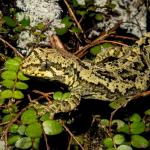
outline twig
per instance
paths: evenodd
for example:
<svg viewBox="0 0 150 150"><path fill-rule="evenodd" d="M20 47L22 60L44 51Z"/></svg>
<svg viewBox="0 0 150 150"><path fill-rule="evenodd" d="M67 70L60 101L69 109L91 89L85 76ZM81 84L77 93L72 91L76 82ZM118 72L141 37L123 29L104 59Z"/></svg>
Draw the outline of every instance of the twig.
<svg viewBox="0 0 150 150"><path fill-rule="evenodd" d="M134 100L136 100L141 97L144 97L150 95L150 91L143 91L145 92L138 93L131 97L127 102L123 104L118 108L114 110L111 114L111 116L109 122L109 131L111 135L111 127L113 118L117 111L124 107L126 107L126 105L130 102Z"/></svg>
<svg viewBox="0 0 150 150"><path fill-rule="evenodd" d="M45 98L46 98L46 99L49 103L50 105L52 102L49 97L51 96L49 95L53 94L51 92L47 93L42 92L37 90L33 90L33 92L41 95Z"/></svg>
<svg viewBox="0 0 150 150"><path fill-rule="evenodd" d="M76 56L80 58L88 52L89 51L85 51L88 49L98 44L106 43L110 43L119 45L123 46L127 46L129 45L120 42L108 40L96 40L94 41L89 44L88 44L84 47L78 51L74 53Z"/></svg>
<svg viewBox="0 0 150 150"><path fill-rule="evenodd" d="M108 31L109 32L104 32L100 34L100 36L89 44L88 44L74 53L74 54L80 58L81 58L82 56L84 56L79 53L86 54L87 53L87 49L95 45L96 45L101 41L105 39L110 36L110 35L115 33L115 30L119 27L122 22L123 21L118 21L117 25L116 23L115 26Z"/></svg>
<svg viewBox="0 0 150 150"><path fill-rule="evenodd" d="M68 145L67 150L70 150L71 144L73 138L70 136L70 137Z"/></svg>
<svg viewBox="0 0 150 150"><path fill-rule="evenodd" d="M134 37L123 36L111 34L110 37L113 37L122 39L126 39L135 41L139 39Z"/></svg>
<svg viewBox="0 0 150 150"><path fill-rule="evenodd" d="M8 121L6 122L0 123L0 126L8 124L10 121Z"/></svg>
<svg viewBox="0 0 150 150"><path fill-rule="evenodd" d="M83 33L83 30L81 26L73 12L71 8L66 0L64 0L65 3L68 9L70 15L73 19L82 33Z"/></svg>
<svg viewBox="0 0 150 150"><path fill-rule="evenodd" d="M15 47L14 47L5 40L0 37L0 41L1 41L9 47L14 51L16 55L21 56L19 57L24 58L23 55L20 54Z"/></svg>
<svg viewBox="0 0 150 150"><path fill-rule="evenodd" d="M80 147L82 150L86 150L84 148L80 143L75 137L71 131L67 128L63 122L62 123L62 124L65 129L70 135L77 143Z"/></svg>
<svg viewBox="0 0 150 150"><path fill-rule="evenodd" d="M65 47L58 36L56 35L52 35L54 36L50 36L49 39L52 45L52 47L60 50L65 50L66 48Z"/></svg>
<svg viewBox="0 0 150 150"><path fill-rule="evenodd" d="M45 143L46 143L46 150L50 150L50 146L48 144L47 138L45 132L43 131Z"/></svg>
<svg viewBox="0 0 150 150"><path fill-rule="evenodd" d="M4 140L6 144L5 145L5 149L7 149L7 137L8 131L11 126L20 116L28 107L28 106L24 108L16 115L16 117L9 122L6 129L4 131Z"/></svg>

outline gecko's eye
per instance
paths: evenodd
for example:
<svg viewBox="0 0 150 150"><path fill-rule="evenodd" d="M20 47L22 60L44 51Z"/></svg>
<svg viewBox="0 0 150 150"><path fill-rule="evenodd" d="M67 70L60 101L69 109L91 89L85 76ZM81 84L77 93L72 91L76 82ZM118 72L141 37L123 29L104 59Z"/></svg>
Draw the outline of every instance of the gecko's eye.
<svg viewBox="0 0 150 150"><path fill-rule="evenodd" d="M50 67L50 62L49 61L45 61L41 63L41 71L44 71L49 69Z"/></svg>

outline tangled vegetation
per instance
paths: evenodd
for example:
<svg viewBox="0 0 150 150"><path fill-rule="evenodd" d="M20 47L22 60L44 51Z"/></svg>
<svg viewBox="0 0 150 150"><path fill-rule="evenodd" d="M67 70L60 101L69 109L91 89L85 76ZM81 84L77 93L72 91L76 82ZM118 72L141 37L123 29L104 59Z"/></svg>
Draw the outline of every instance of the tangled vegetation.
<svg viewBox="0 0 150 150"><path fill-rule="evenodd" d="M47 44L47 31L52 29L50 21L49 24L39 23L34 26L30 26L30 18L23 15L21 10L17 8L11 0L9 0L9 9L2 0L1 0L0 9L0 63L2 64L1 71L0 104L0 150L17 149L30 149L34 150L43 149L60 149L69 150L73 149L80 150L104 149L109 150L127 150L142 149L148 150L150 147L150 106L147 102L149 97L149 91L142 93L126 106L124 108L113 104L110 106L103 105L107 111L103 113L103 109L100 105L97 112L95 104L89 104L95 108L91 109L84 104L84 100L77 110L66 114L59 114L53 119L49 119L50 114L47 110L47 108L53 101L65 100L70 94L68 90L60 85L58 88L52 85L46 84L46 91L42 82L37 86L40 81L31 80L22 73L20 69L24 53L29 53L23 49L40 44ZM99 28L95 25L102 22L107 18L109 21L109 16L112 11L115 14L114 10L116 5L110 2L104 8L108 10L108 14L96 11L98 6L93 4L93 1L86 1L86 4L80 5L77 0L69 1L65 0L59 4L63 7L63 12L61 16L61 23L64 25L59 28L56 25L55 30L58 39L54 42L48 36L50 45L47 46L53 46L61 45L64 49L64 47L81 59L91 60L103 49L113 46L132 45L137 38L128 33L122 35L122 30L120 27L121 22L116 23L113 27L106 31L106 28ZM139 109L132 109L137 105ZM26 42L24 38L28 38L28 42ZM22 19L17 18L22 15ZM82 123L82 118L86 122ZM51 86L50 91L47 87ZM142 100L143 105L140 106ZM81 127L81 131L77 129ZM29 39L28 34L30 35L30 39ZM20 36L25 35L25 37Z"/></svg>

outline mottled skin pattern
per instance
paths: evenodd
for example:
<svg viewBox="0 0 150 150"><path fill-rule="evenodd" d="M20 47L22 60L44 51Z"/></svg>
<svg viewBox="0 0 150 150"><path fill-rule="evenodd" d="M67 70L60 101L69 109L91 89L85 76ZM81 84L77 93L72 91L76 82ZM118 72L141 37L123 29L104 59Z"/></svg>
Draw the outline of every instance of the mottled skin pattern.
<svg viewBox="0 0 150 150"><path fill-rule="evenodd" d="M39 47L34 49L31 53L23 62L21 69L23 73L30 76L39 77L52 81L56 80L67 85L69 89L71 94L69 98L65 100L59 101L53 101L49 108L54 114L60 112L67 112L73 110L80 102L82 96L85 99L94 99L106 101L117 101L120 97L124 97L128 100L134 95L147 89L149 85L149 81L150 71L149 67L150 61L150 45L149 34L147 33L144 37L139 40L136 44L132 46L120 47L116 47L105 50L98 54L94 61L89 62L85 61L82 61L73 55L67 52L49 48L43 48Z"/></svg>

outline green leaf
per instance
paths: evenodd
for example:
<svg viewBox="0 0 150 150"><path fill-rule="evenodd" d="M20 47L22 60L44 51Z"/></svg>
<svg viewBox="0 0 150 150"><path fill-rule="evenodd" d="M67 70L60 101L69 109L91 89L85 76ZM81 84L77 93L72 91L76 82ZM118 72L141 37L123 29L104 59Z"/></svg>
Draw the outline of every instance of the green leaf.
<svg viewBox="0 0 150 150"><path fill-rule="evenodd" d="M3 105L5 103L5 99L3 97L2 99L0 95L0 105ZM1 92L0 94L1 96Z"/></svg>
<svg viewBox="0 0 150 150"><path fill-rule="evenodd" d="M18 128L17 132L21 135L24 135L25 134L26 126L24 125L20 125Z"/></svg>
<svg viewBox="0 0 150 150"><path fill-rule="evenodd" d="M89 17L93 18L95 15L95 13L89 13Z"/></svg>
<svg viewBox="0 0 150 150"><path fill-rule="evenodd" d="M12 59L16 60L20 65L22 62L22 58L17 56Z"/></svg>
<svg viewBox="0 0 150 150"><path fill-rule="evenodd" d="M40 36L40 40L44 39L45 41L46 35L41 33Z"/></svg>
<svg viewBox="0 0 150 150"><path fill-rule="evenodd" d="M21 140L21 136L17 135L15 135L8 138L8 145L12 145L12 144L16 143L16 140L17 142L20 138Z"/></svg>
<svg viewBox="0 0 150 150"><path fill-rule="evenodd" d="M37 122L37 115L35 110L33 109L29 109L27 110L22 114L21 119L22 123L25 124L30 124L36 122Z"/></svg>
<svg viewBox="0 0 150 150"><path fill-rule="evenodd" d="M3 124L4 122L8 122L12 120L13 118L13 116L14 118L16 114L7 114L9 115L5 115L2 119Z"/></svg>
<svg viewBox="0 0 150 150"><path fill-rule="evenodd" d="M8 59L5 63L5 68L10 71L15 71L15 72L19 69L20 65L20 62L16 59L18 58L14 59Z"/></svg>
<svg viewBox="0 0 150 150"><path fill-rule="evenodd" d="M133 122L130 126L130 130L132 134L140 134L144 132L145 130L145 126L144 122L140 121L142 122Z"/></svg>
<svg viewBox="0 0 150 150"><path fill-rule="evenodd" d="M15 14L16 10L16 9L12 7L10 8L9 9L10 14Z"/></svg>
<svg viewBox="0 0 150 150"><path fill-rule="evenodd" d="M13 88L14 84L14 81L13 80L9 80L7 79L2 81L2 85L7 88Z"/></svg>
<svg viewBox="0 0 150 150"><path fill-rule="evenodd" d="M41 125L37 122L36 121L35 123L28 125L25 132L28 137L35 138L40 138L42 135L42 130Z"/></svg>
<svg viewBox="0 0 150 150"><path fill-rule="evenodd" d="M72 19L68 16L66 16L62 19L62 23L65 24L66 29L67 28L72 27L70 26L74 23L70 20Z"/></svg>
<svg viewBox="0 0 150 150"><path fill-rule="evenodd" d="M102 21L104 19L104 15L101 13L99 13L95 15L95 19L98 21Z"/></svg>
<svg viewBox="0 0 150 150"><path fill-rule="evenodd" d="M121 107L127 103L126 99L124 98L126 97L121 97L116 101L114 101L109 104L110 107L114 109L117 109Z"/></svg>
<svg viewBox="0 0 150 150"><path fill-rule="evenodd" d="M12 108L10 107L8 108L2 109L2 113L7 114L11 113L12 112Z"/></svg>
<svg viewBox="0 0 150 150"><path fill-rule="evenodd" d="M101 119L101 125L105 127L108 127L109 125L109 120L107 119Z"/></svg>
<svg viewBox="0 0 150 150"><path fill-rule="evenodd" d="M80 31L81 30L77 27L73 26L71 29L72 32L75 33L79 33Z"/></svg>
<svg viewBox="0 0 150 150"><path fill-rule="evenodd" d="M90 49L90 53L94 55L97 55L101 50L101 45L96 45L98 46L95 46Z"/></svg>
<svg viewBox="0 0 150 150"><path fill-rule="evenodd" d="M35 138L33 143L33 147L35 150L39 150L40 138Z"/></svg>
<svg viewBox="0 0 150 150"><path fill-rule="evenodd" d="M132 135L131 138L131 145L136 148L146 148L150 145L149 144L148 140L143 137L139 135Z"/></svg>
<svg viewBox="0 0 150 150"><path fill-rule="evenodd" d="M4 34L8 33L8 30L0 26L0 33L6 33Z"/></svg>
<svg viewBox="0 0 150 150"><path fill-rule="evenodd" d="M105 43L100 46L104 49L107 49L114 46L113 44L109 43Z"/></svg>
<svg viewBox="0 0 150 150"><path fill-rule="evenodd" d="M25 81L30 79L28 78L27 78L20 70L18 73L18 79L22 81Z"/></svg>
<svg viewBox="0 0 150 150"><path fill-rule="evenodd" d="M2 110L3 115L4 114L8 114L13 112L14 113L18 112L18 107L14 104L12 105L10 106L12 107L9 106L6 108Z"/></svg>
<svg viewBox="0 0 150 150"><path fill-rule="evenodd" d="M113 141L114 143L118 145L122 145L120 144L124 143L125 139L124 135L120 134L116 134L115 136L114 134Z"/></svg>
<svg viewBox="0 0 150 150"><path fill-rule="evenodd" d="M51 135L55 135L60 134L63 130L63 128L59 122L55 120L47 120L42 123L44 132L46 133L44 134Z"/></svg>
<svg viewBox="0 0 150 150"><path fill-rule="evenodd" d="M25 27L30 25L30 18L29 17L25 17L20 21L21 25Z"/></svg>
<svg viewBox="0 0 150 150"><path fill-rule="evenodd" d="M8 98L12 98L13 94L11 90L5 90L0 93L0 98L4 99Z"/></svg>
<svg viewBox="0 0 150 150"><path fill-rule="evenodd" d="M125 124L122 120L116 119L115 118L112 122L112 125L117 124L117 129L118 129L124 126Z"/></svg>
<svg viewBox="0 0 150 150"><path fill-rule="evenodd" d="M20 99L24 98L24 95L21 91L17 90L15 92L14 90L13 97L16 99Z"/></svg>
<svg viewBox="0 0 150 150"><path fill-rule="evenodd" d="M141 116L139 114L135 113L131 115L133 116L130 117L130 121L137 122L141 121Z"/></svg>
<svg viewBox="0 0 150 150"><path fill-rule="evenodd" d="M116 4L111 3L106 7L113 9L116 7Z"/></svg>
<svg viewBox="0 0 150 150"><path fill-rule="evenodd" d="M58 35L62 35L66 33L68 31L68 27L69 29L73 23L74 22L70 21L72 19L68 16L66 16L62 19L62 23L66 26L63 28L56 28L55 30Z"/></svg>
<svg viewBox="0 0 150 150"><path fill-rule="evenodd" d="M18 148L23 149L27 149L31 147L32 145L32 141L30 137L24 137L20 139L15 143L15 147Z"/></svg>
<svg viewBox="0 0 150 150"><path fill-rule="evenodd" d="M62 35L66 33L67 33L68 29L69 28L64 27L66 28L56 28L55 30L58 35Z"/></svg>
<svg viewBox="0 0 150 150"><path fill-rule="evenodd" d="M145 115L150 115L150 109L149 109L145 111Z"/></svg>
<svg viewBox="0 0 150 150"><path fill-rule="evenodd" d="M7 114L14 112L17 112L18 110L17 106L13 104L13 105L10 106L4 109L2 109L2 113Z"/></svg>
<svg viewBox="0 0 150 150"><path fill-rule="evenodd" d="M18 26L14 28L13 31L16 32L20 33L20 32L24 30L23 26Z"/></svg>
<svg viewBox="0 0 150 150"><path fill-rule="evenodd" d="M10 128L9 127L9 132L13 133L17 133L18 127L18 125L16 124L12 124Z"/></svg>
<svg viewBox="0 0 150 150"><path fill-rule="evenodd" d="M40 119L40 121L45 121L49 119L50 117L50 113L47 113L43 115L42 116Z"/></svg>
<svg viewBox="0 0 150 150"><path fill-rule="evenodd" d="M78 4L77 0L73 0L72 3L73 1L73 6L76 7L78 6Z"/></svg>
<svg viewBox="0 0 150 150"><path fill-rule="evenodd" d="M38 23L36 27L37 29L41 30L45 29L45 27L44 23Z"/></svg>
<svg viewBox="0 0 150 150"><path fill-rule="evenodd" d="M18 104L13 104L12 107L12 112L18 112L18 106L15 106Z"/></svg>
<svg viewBox="0 0 150 150"><path fill-rule="evenodd" d="M13 80L17 78L17 73L13 71L4 71L3 73L2 71L1 77L4 79L8 79Z"/></svg>
<svg viewBox="0 0 150 150"><path fill-rule="evenodd" d="M109 148L113 147L113 142L111 138L105 138L103 141L104 146L109 147Z"/></svg>
<svg viewBox="0 0 150 150"><path fill-rule="evenodd" d="M53 99L56 100L62 100L63 93L60 91L58 91L53 94Z"/></svg>
<svg viewBox="0 0 150 150"><path fill-rule="evenodd" d="M26 83L22 82L16 82L16 87L17 89L21 89L24 90L28 88L28 85Z"/></svg>
<svg viewBox="0 0 150 150"><path fill-rule="evenodd" d="M15 27L16 25L16 21L15 21L11 18L9 16L5 16L2 18L4 18L6 25L8 25L10 27Z"/></svg>
<svg viewBox="0 0 150 150"><path fill-rule="evenodd" d="M133 150L131 146L127 145L122 145L118 146L116 150Z"/></svg>
<svg viewBox="0 0 150 150"><path fill-rule="evenodd" d="M77 10L76 13L77 14L81 16L85 16L83 15L87 14L87 11L85 10Z"/></svg>
<svg viewBox="0 0 150 150"><path fill-rule="evenodd" d="M69 98L71 94L70 92L65 92L67 93L63 93L62 96L62 100L65 100Z"/></svg>
<svg viewBox="0 0 150 150"><path fill-rule="evenodd" d="M125 124L121 127L117 128L117 131L120 132L126 133L129 134L130 133L129 126L126 124Z"/></svg>
<svg viewBox="0 0 150 150"><path fill-rule="evenodd" d="M41 35L41 31L39 29L38 31L34 31L33 34L35 36L40 36Z"/></svg>

